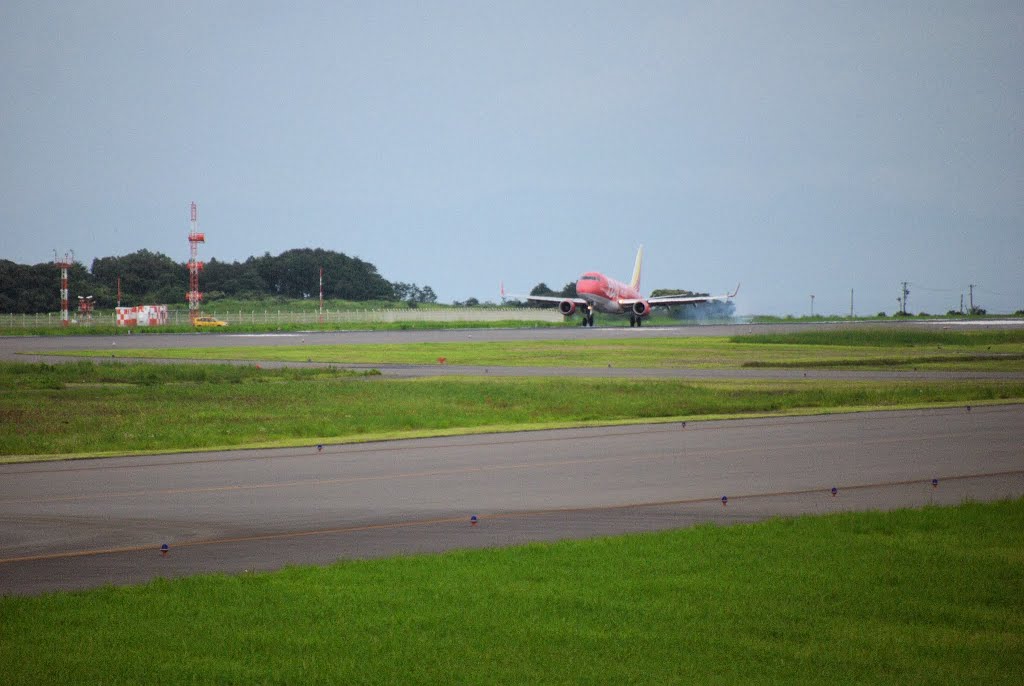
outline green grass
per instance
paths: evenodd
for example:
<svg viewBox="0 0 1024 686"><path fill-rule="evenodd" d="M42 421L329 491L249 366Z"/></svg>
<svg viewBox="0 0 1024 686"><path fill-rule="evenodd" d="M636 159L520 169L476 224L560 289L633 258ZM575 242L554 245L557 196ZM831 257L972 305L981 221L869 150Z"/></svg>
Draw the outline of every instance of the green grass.
<svg viewBox="0 0 1024 686"><path fill-rule="evenodd" d="M0 455L64 457L110 453L172 451L319 443L506 430L670 420L688 418L831 411L862 408L916 407L954 403L1024 401L1024 382L861 382L724 380L712 382L584 378L442 377L411 380L389 380L326 369L259 370L254 367L207 365L160 365L81 362L67 365L0 364Z"/></svg>
<svg viewBox="0 0 1024 686"><path fill-rule="evenodd" d="M829 330L816 330L787 333L753 334L729 337L732 343L753 344L786 345L896 347L926 346L935 349L940 346L977 347L997 345L1024 345L1024 329L954 331L879 327L875 328L848 328Z"/></svg>
<svg viewBox="0 0 1024 686"><path fill-rule="evenodd" d="M1012 313L993 313L982 315L950 314L934 314L922 313L906 315L895 313L891 315L860 315L850 316L846 314L809 315L786 315L782 316L772 315L754 315L750 317L750 322L762 324L776 324L838 322L855 322L890 323L924 321L982 322L989 320L1020 319L1024 314L1024 310L1019 310Z"/></svg>
<svg viewBox="0 0 1024 686"><path fill-rule="evenodd" d="M255 365L151 364L133 365L87 361L77 361L72 363L53 365L42 363L27 364L15 363L0 363L0 388L12 391L35 389L62 389L85 385L115 387L119 385L150 386L165 384L239 384L249 382L311 381L328 379L357 378L380 375L377 370L359 371L337 369L299 368L263 369Z"/></svg>
<svg viewBox="0 0 1024 686"><path fill-rule="evenodd" d="M306 361L344 363L395 364L435 364L442 356L450 365L495 366L673 368L814 367L848 368L1013 371L1024 371L1024 331L974 332L912 332L869 330L845 332L841 331L771 336L701 337L566 340L558 341L462 342L366 345L269 346L122 350L117 353L121 357L186 359ZM107 357L109 350L65 352L70 355Z"/></svg>
<svg viewBox="0 0 1024 686"><path fill-rule="evenodd" d="M230 324L227 328L197 329L189 324L128 328L105 324L96 324L84 326L50 327L0 328L0 336L115 336L193 333L198 335L232 333L260 333L326 331L386 331L508 328L544 328L561 327L569 325L561 322L503 320L499 321L454 321L448 322L430 321L361 322L287 323Z"/></svg>
<svg viewBox="0 0 1024 686"><path fill-rule="evenodd" d="M344 562L322 568L291 568L275 573L200 576L133 587L0 599L0 670L9 684L64 683L338 683L666 684L671 683L945 683L1020 684L1024 673L1024 501L943 508L807 517L722 528L711 526L669 532L381 560Z"/></svg>

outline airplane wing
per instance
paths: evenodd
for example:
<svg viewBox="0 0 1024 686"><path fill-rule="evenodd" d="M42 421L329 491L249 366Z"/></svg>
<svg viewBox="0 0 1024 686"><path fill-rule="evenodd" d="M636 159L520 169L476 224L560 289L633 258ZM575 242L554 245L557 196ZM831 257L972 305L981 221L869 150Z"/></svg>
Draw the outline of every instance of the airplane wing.
<svg viewBox="0 0 1024 686"><path fill-rule="evenodd" d="M716 301L722 301L734 298L737 294L740 286L738 284L734 292L728 294L712 296L658 296L647 299L646 302L653 306L658 305L664 306L691 303L698 303ZM635 302L641 302L638 300L622 300L621 303L626 304L631 304Z"/></svg>
<svg viewBox="0 0 1024 686"><path fill-rule="evenodd" d="M581 298L575 297L551 296L519 295L506 293L503 284L501 286L501 296L502 300L510 299L511 300L521 300L540 302L547 302L556 304L567 301L572 302L578 305L588 305L587 301Z"/></svg>
<svg viewBox="0 0 1024 686"><path fill-rule="evenodd" d="M575 297L547 296L519 295L504 295L505 298L517 300L524 300L540 302L560 303L566 301L574 303L578 305L588 305L587 301L581 298Z"/></svg>

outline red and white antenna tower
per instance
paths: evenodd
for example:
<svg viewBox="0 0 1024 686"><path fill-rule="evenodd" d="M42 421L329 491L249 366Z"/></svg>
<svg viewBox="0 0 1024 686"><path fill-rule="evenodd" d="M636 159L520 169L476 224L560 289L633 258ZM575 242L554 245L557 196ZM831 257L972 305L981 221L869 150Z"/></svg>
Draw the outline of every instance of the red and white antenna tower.
<svg viewBox="0 0 1024 686"><path fill-rule="evenodd" d="M68 270L72 265L74 260L73 251L66 253L62 258L57 256L56 250L54 250L54 264L61 269L61 287L60 291L61 303L61 320L63 326L68 326L70 322L69 312Z"/></svg>
<svg viewBox="0 0 1024 686"><path fill-rule="evenodd" d="M189 312L190 320L193 324L200 313L200 303L202 299L202 294L199 290L199 273L203 268L203 263L197 260L198 250L198 244L206 242L204 234L197 231L197 203L191 202L191 228L188 238L190 246L190 259L188 263L189 275L189 290L185 297L189 305Z"/></svg>

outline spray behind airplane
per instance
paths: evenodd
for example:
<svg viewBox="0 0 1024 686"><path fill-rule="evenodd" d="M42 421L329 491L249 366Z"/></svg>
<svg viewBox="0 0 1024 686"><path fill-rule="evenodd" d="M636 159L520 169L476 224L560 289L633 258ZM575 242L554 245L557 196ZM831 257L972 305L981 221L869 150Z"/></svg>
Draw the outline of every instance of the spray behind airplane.
<svg viewBox="0 0 1024 686"><path fill-rule="evenodd" d="M594 326L594 311L616 315L629 314L631 326L641 326L643 319L649 316L653 307L729 300L737 295L739 287L733 293L715 296L661 296L644 298L640 292L643 251L642 244L636 256L632 277L628 285L598 272L585 272L576 283L577 298L550 296L506 296L502 287L502 299L509 297L531 301L557 303L560 312L565 316L573 316L578 309L582 310L582 326Z"/></svg>

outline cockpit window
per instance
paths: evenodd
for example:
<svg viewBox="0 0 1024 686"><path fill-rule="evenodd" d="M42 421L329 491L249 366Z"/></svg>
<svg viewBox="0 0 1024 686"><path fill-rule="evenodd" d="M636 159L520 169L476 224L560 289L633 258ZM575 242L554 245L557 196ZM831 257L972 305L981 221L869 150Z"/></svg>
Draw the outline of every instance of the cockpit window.
<svg viewBox="0 0 1024 686"><path fill-rule="evenodd" d="M580 277L580 280L588 280L599 281L598 277L591 275L584 275Z"/></svg>

